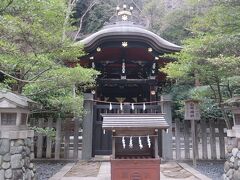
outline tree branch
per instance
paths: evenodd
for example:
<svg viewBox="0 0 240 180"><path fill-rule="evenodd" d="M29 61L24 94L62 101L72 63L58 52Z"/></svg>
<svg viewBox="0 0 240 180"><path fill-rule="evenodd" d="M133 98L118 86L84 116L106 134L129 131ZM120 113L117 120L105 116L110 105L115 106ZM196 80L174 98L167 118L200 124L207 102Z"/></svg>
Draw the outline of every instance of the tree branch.
<svg viewBox="0 0 240 180"><path fill-rule="evenodd" d="M1 70L0 71L1 73L11 78L21 82L30 83L34 83L41 82L52 81L50 80L45 80L33 81L20 79L9 74Z"/></svg>
<svg viewBox="0 0 240 180"><path fill-rule="evenodd" d="M227 87L229 94L229 95L231 99L233 97L233 93L230 87L230 83L228 79Z"/></svg>
<svg viewBox="0 0 240 180"><path fill-rule="evenodd" d="M83 21L83 20L89 11L97 4L97 0L96 0L91 3L90 4L87 9L81 17L80 19L79 26L78 30L74 38L74 40L75 42L77 38L82 29Z"/></svg>
<svg viewBox="0 0 240 180"><path fill-rule="evenodd" d="M66 38L66 27L68 23L68 21L70 17L70 15L72 11L73 7L76 3L76 0L69 0L68 3L68 5L66 14L63 26L62 38L62 42L64 42Z"/></svg>
<svg viewBox="0 0 240 180"><path fill-rule="evenodd" d="M32 69L32 67L31 67L27 70L26 71L23 75L23 77L25 77L29 71L30 72ZM36 61L31 65L33 66L37 64L37 61Z"/></svg>
<svg viewBox="0 0 240 180"><path fill-rule="evenodd" d="M2 9L0 10L0 14L4 12L13 2L15 0L10 0L6 6Z"/></svg>
<svg viewBox="0 0 240 180"><path fill-rule="evenodd" d="M132 0L132 2L138 10L142 13L142 10L141 9L134 0Z"/></svg>
<svg viewBox="0 0 240 180"><path fill-rule="evenodd" d="M43 74L49 70L53 68L51 67L48 68L42 71L32 78L29 80L31 81L38 78Z"/></svg>
<svg viewBox="0 0 240 180"><path fill-rule="evenodd" d="M216 92L211 84L209 83L210 88L213 92L215 100L217 101L217 97Z"/></svg>

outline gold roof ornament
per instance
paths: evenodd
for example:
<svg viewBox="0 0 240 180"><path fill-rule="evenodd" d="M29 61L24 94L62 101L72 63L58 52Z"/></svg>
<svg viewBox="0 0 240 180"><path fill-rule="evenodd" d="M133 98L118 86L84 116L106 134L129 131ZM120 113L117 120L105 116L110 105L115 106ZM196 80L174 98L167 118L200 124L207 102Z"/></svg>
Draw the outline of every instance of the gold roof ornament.
<svg viewBox="0 0 240 180"><path fill-rule="evenodd" d="M126 42L122 42L122 46L125 47L129 46L128 45L128 42L124 41Z"/></svg>
<svg viewBox="0 0 240 180"><path fill-rule="evenodd" d="M116 9L117 11L117 16L121 16L122 21L128 21L130 16L132 16L133 7L132 6L128 8L130 9L128 11L127 6L125 3L122 8L122 10L118 5Z"/></svg>

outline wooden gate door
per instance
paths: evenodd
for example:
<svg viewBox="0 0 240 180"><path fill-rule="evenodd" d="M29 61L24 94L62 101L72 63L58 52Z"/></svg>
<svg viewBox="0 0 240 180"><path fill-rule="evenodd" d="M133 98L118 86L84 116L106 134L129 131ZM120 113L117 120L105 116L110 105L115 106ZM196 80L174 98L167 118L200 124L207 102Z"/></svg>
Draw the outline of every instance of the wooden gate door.
<svg viewBox="0 0 240 180"><path fill-rule="evenodd" d="M101 114L108 113L122 113L118 104L113 104L112 106L112 110L109 110L109 103L108 105L104 104L95 104L93 107L93 148L92 153L93 151L93 157L96 155L111 155L112 151L111 137L112 135L110 131L103 132L102 126L102 122L103 118L102 118ZM123 112L126 113L161 113L161 109L160 105L146 105L145 110L144 112L143 110L143 106L141 105L134 105L134 110L131 109L131 105L129 104L124 104L123 107ZM162 148L161 141L161 136L160 134L159 141L159 153L161 156L161 146Z"/></svg>
<svg viewBox="0 0 240 180"><path fill-rule="evenodd" d="M95 104L93 108L93 152L93 157L96 155L110 155L111 153L112 146L111 143L111 132L107 132L106 130L105 134L102 129L102 118L101 114L104 113L108 113L112 112L109 110L109 105L103 105ZM113 105L113 109L112 111L116 111L116 107L117 106Z"/></svg>

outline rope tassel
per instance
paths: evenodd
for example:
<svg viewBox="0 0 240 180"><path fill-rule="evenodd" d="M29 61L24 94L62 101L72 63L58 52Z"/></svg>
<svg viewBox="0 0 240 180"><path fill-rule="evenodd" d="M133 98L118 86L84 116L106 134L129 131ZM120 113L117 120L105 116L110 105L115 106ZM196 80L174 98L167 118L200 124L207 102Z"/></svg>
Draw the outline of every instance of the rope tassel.
<svg viewBox="0 0 240 180"><path fill-rule="evenodd" d="M110 103L109 108L110 112L112 109L112 103Z"/></svg>

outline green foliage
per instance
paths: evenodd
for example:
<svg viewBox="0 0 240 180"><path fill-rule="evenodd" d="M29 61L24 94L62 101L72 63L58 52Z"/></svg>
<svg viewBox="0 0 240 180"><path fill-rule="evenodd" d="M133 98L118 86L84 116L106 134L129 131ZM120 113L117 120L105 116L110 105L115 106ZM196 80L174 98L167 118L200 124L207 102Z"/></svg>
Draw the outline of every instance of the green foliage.
<svg viewBox="0 0 240 180"><path fill-rule="evenodd" d="M85 13L82 24L83 25L81 31L82 34L87 34L95 32L101 28L102 28L105 22L109 22L107 21L113 16L115 12L115 8L117 7L117 2L114 0L78 0L76 6L76 11L74 15L74 17L76 21L76 25L79 26L79 22L82 17L83 17L84 13ZM85 12L87 11L89 7L93 2L96 2L96 5L91 8L87 13Z"/></svg>
<svg viewBox="0 0 240 180"><path fill-rule="evenodd" d="M198 86L200 87L191 88L189 92L189 96L193 99L197 99L201 101L200 104L201 112L201 116L203 119L207 119L209 118L214 119L218 119L223 116L222 115L221 110L219 106L216 102L214 98L214 94L210 87L208 86Z"/></svg>
<svg viewBox="0 0 240 180"><path fill-rule="evenodd" d="M84 54L82 44L74 44L71 38L66 34L76 29L72 26L68 16L72 14L66 11L68 8L65 0L43 0L35 1L31 0L13 1L10 4L7 0L0 4L1 15L0 18L0 70L5 76L4 85L0 88L9 88L14 91L25 94L34 100L41 103L43 108L41 111L46 111L63 114L68 113L78 115L82 115L82 91L94 85L96 77L99 73L92 69L86 69L79 66L70 68L66 67L73 64ZM79 87L76 92L73 92L73 86Z"/></svg>
<svg viewBox="0 0 240 180"><path fill-rule="evenodd" d="M233 5L232 3L216 3L203 15L198 15L192 22L190 27L193 37L187 38L184 42L184 50L172 57L178 58L178 61L169 64L164 68L162 70L167 73L169 78L180 79L184 82L190 79L199 79L203 87L192 90L189 93L192 97L197 98L202 100L204 117L213 117L215 118L223 116L226 121L227 117L222 108L222 103L227 99L235 95L239 95L239 89L238 85L240 72L239 69L240 64L239 37L240 33L239 32L240 23L239 19L240 15L240 6Z"/></svg>
<svg viewBox="0 0 240 180"><path fill-rule="evenodd" d="M102 28L103 24L108 21L115 12L115 7L117 7L113 5L105 2L105 3L100 4L96 6L95 6L91 12L89 12L88 17L85 23L84 33L87 34L87 33L91 33L95 32L99 29Z"/></svg>
<svg viewBox="0 0 240 180"><path fill-rule="evenodd" d="M163 25L160 30L161 30L161 33L162 37L163 37L171 42L178 44L179 44L183 43L181 41L186 38L190 36L191 36L191 32L187 29L187 27L193 17L192 18L192 14L189 14L188 11L184 10L177 10L175 11L170 13L163 17Z"/></svg>
<svg viewBox="0 0 240 180"><path fill-rule="evenodd" d="M158 34L159 34L161 26L162 26L162 20L165 14L165 4L164 0L151 0L149 1L145 1L144 7L143 10L144 15L147 16L149 23L149 30L150 30Z"/></svg>
<svg viewBox="0 0 240 180"><path fill-rule="evenodd" d="M170 91L173 98L173 106L172 106L174 110L173 115L173 119L178 118L182 118L183 120L184 112L184 102L185 100L190 98L189 90L192 89L192 85L187 83L183 84L178 84L172 85L171 89L168 91Z"/></svg>
<svg viewBox="0 0 240 180"><path fill-rule="evenodd" d="M196 34L194 38L190 38L184 41L184 50L180 53L174 57L179 57L179 61L170 64L163 70L168 73L171 78L180 78L188 76L192 73L197 73L199 78L201 78L201 82L206 83L210 81L222 80L223 77L228 77L240 71L230 70L228 69L232 67L239 67L239 31L232 27L230 31L230 27L225 28L223 27L227 25L225 23L229 22L232 24L240 24L240 22L238 22L238 18L234 19L229 19L230 12L234 11L235 13L237 7L232 8L224 7L220 6L214 7L203 17L196 18L193 23L191 27L192 31ZM224 15L221 13L221 18L219 18L219 14L224 11ZM215 22L215 27L213 23L213 22Z"/></svg>
<svg viewBox="0 0 240 180"><path fill-rule="evenodd" d="M49 137L50 138L53 140L55 140L56 132L57 131L53 128L45 127L47 128L32 127L30 128L33 130L38 134Z"/></svg>

